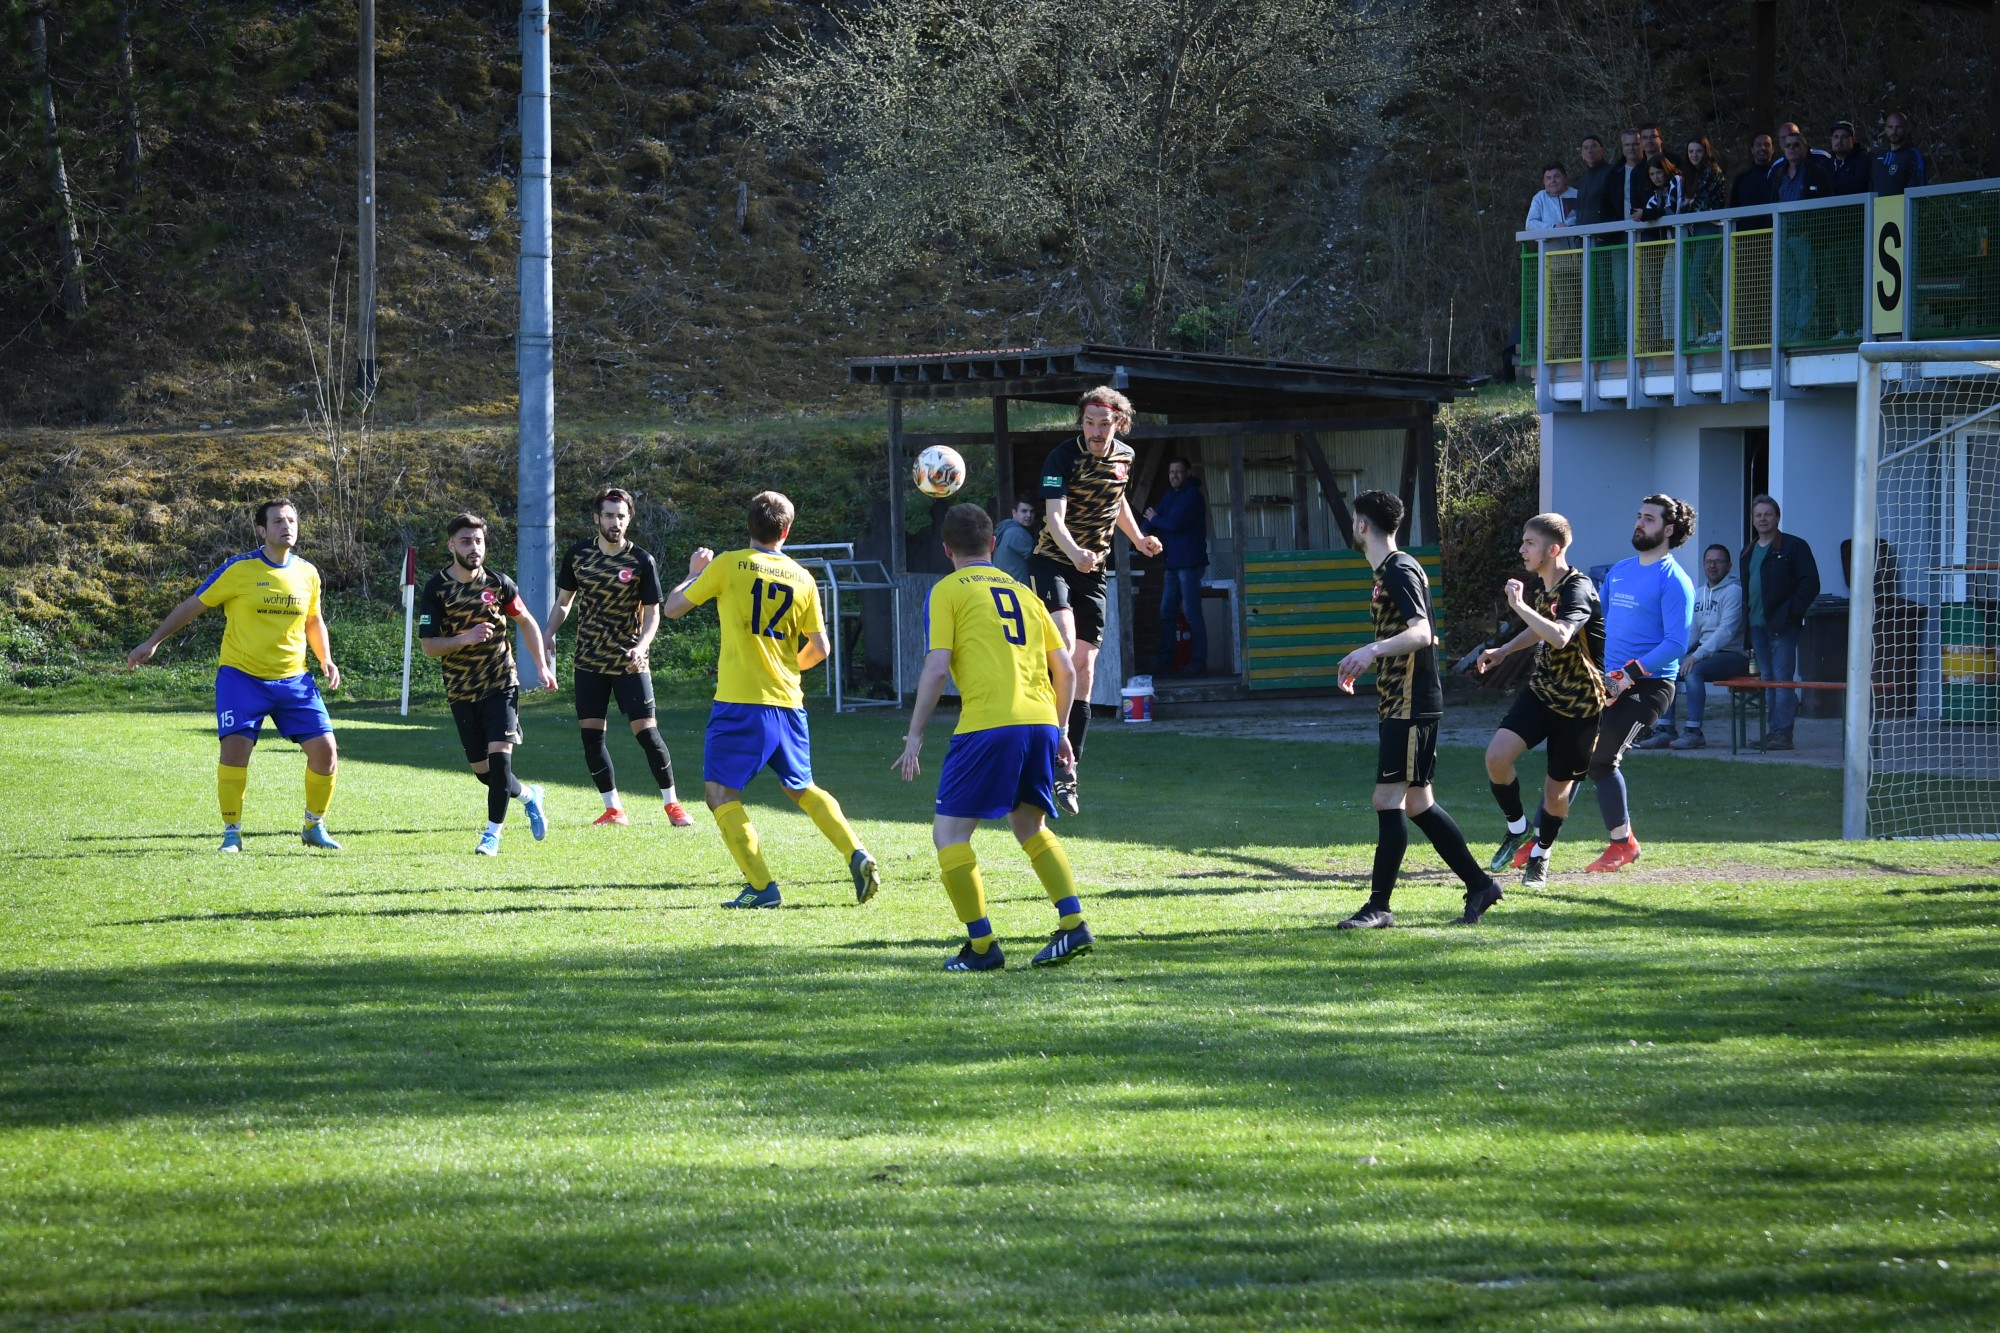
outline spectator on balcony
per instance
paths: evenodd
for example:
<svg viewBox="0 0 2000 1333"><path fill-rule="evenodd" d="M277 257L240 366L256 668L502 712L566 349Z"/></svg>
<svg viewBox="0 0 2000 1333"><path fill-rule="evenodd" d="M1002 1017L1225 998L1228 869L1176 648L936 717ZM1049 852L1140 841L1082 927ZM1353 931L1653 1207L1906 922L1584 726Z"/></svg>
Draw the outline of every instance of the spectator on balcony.
<svg viewBox="0 0 2000 1333"><path fill-rule="evenodd" d="M1640 245L1639 250L1641 349L1647 355L1665 354L1675 346L1678 313L1674 302L1676 250L1672 245ZM1634 222L1655 222L1681 212L1683 200L1681 174L1672 160L1656 153L1645 164L1652 189L1645 204L1631 216ZM1664 242L1672 235L1669 228L1653 228L1638 234L1642 242Z"/></svg>
<svg viewBox="0 0 2000 1333"><path fill-rule="evenodd" d="M1824 331L1814 328L1818 292L1817 257L1813 244L1813 234L1806 225L1780 227L1780 266L1779 335L1781 344L1823 340ZM1832 175L1825 161L1808 153L1803 133L1796 124L1788 123L1780 128L1779 145L1784 157L1772 168L1770 179L1773 203L1790 203L1832 195Z"/></svg>
<svg viewBox="0 0 2000 1333"><path fill-rule="evenodd" d="M1706 137L1690 139L1686 147L1686 165L1682 180L1683 212L1706 212L1719 210L1730 206L1730 183L1712 146Z"/></svg>
<svg viewBox="0 0 2000 1333"><path fill-rule="evenodd" d="M1639 127L1638 134L1642 158L1649 160L1654 157L1664 157L1673 162L1677 170L1684 171L1686 164L1665 146L1662 129L1658 124L1650 123Z"/></svg>
<svg viewBox="0 0 2000 1333"><path fill-rule="evenodd" d="M1730 207L1735 208L1758 206L1772 202L1769 179L1775 147L1773 136L1768 133L1759 133L1751 139L1750 150L1751 164L1735 177L1730 190ZM1745 219L1740 225L1746 228L1757 225L1768 225L1768 221L1760 222L1756 219Z"/></svg>
<svg viewBox="0 0 2000 1333"><path fill-rule="evenodd" d="M1606 160L1604 145L1597 135L1591 134L1583 137L1580 149L1583 170L1574 182L1576 197L1576 225L1587 226L1621 221L1623 217L1616 194L1620 179L1618 168Z"/></svg>
<svg viewBox="0 0 2000 1333"><path fill-rule="evenodd" d="M1760 494L1752 503L1753 540L1743 551L1740 564L1749 636L1762 677L1780 683L1797 679L1799 642L1805 614L1820 591L1820 579L1812 549L1802 538L1779 531L1780 509L1774 497ZM1767 750L1793 750L1793 727L1800 700L1799 690L1773 688L1771 726L1763 746Z"/></svg>
<svg viewBox="0 0 2000 1333"><path fill-rule="evenodd" d="M1834 123L1830 133L1831 152L1827 161L1833 184L1832 194L1843 196L1864 194L1869 191L1873 164L1869 155L1858 147L1853 125L1846 120Z"/></svg>
<svg viewBox="0 0 2000 1333"><path fill-rule="evenodd" d="M1620 169L1620 220L1630 220L1635 212L1642 209L1651 192L1651 188L1637 130L1626 130L1620 136L1622 163Z"/></svg>
<svg viewBox="0 0 2000 1333"><path fill-rule="evenodd" d="M1871 187L1877 195L1901 195L1908 189L1928 184L1928 166L1923 154L1910 143L1910 126L1907 117L1901 111L1891 111L1884 121L1885 147L1874 154L1871 164Z"/></svg>
<svg viewBox="0 0 2000 1333"><path fill-rule="evenodd" d="M1743 591L1740 582L1733 578L1731 554L1722 544L1711 544L1703 554L1704 583L1696 590L1688 653L1682 662L1682 679L1687 689L1677 693L1660 728L1640 748L1686 750L1705 748L1704 726L1706 686L1711 682L1742 677L1748 673L1744 634ZM1675 719L1684 692L1687 705L1687 726L1677 737Z"/></svg>
<svg viewBox="0 0 2000 1333"><path fill-rule="evenodd" d="M1682 175L1672 159L1656 153L1647 160L1646 167L1651 188L1647 201L1632 216L1632 221L1651 222L1683 212L1684 195ZM1656 229L1648 234L1648 240L1665 238L1666 229Z"/></svg>
<svg viewBox="0 0 2000 1333"><path fill-rule="evenodd" d="M1691 317L1686 340L1691 347L1719 346L1722 332L1720 223L1696 224L1687 230L1690 237L1710 236L1718 239L1693 241L1686 247L1689 258L1687 309ZM1704 213L1729 207L1730 183L1708 138L1691 139L1686 147L1688 167L1683 179L1683 213Z"/></svg>
<svg viewBox="0 0 2000 1333"><path fill-rule="evenodd" d="M1575 192L1569 186L1566 170L1561 163L1553 162L1545 166L1542 173L1543 189L1535 195L1530 204L1524 226L1525 230L1552 230L1574 225L1576 221Z"/></svg>

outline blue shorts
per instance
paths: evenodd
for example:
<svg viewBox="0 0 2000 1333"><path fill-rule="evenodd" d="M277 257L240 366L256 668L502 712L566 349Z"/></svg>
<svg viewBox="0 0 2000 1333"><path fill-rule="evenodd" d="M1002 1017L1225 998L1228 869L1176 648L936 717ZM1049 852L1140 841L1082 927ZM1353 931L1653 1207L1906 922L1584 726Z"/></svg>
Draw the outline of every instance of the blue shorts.
<svg viewBox="0 0 2000 1333"><path fill-rule="evenodd" d="M234 667L221 666L216 676L216 718L219 738L242 734L257 738L265 715L272 718L282 736L296 742L333 732L332 722L310 673L274 680L260 679Z"/></svg>
<svg viewBox="0 0 2000 1333"><path fill-rule="evenodd" d="M1036 806L1051 818L1056 817L1053 786L1061 730L1053 725L1025 724L998 727L954 735L943 764L935 809L940 816L1000 820L1022 805Z"/></svg>
<svg viewBox="0 0 2000 1333"><path fill-rule="evenodd" d="M703 780L739 791L746 789L761 769L768 765L788 790L799 791L813 785L806 711L802 708L716 702L706 730L703 764Z"/></svg>

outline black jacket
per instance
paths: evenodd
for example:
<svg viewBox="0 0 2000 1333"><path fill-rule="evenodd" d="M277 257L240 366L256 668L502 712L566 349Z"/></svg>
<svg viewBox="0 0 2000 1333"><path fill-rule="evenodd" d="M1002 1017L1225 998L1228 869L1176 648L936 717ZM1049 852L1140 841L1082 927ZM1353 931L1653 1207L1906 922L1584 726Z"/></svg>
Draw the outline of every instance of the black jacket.
<svg viewBox="0 0 2000 1333"><path fill-rule="evenodd" d="M1617 196L1621 175L1620 164L1602 162L1597 167L1584 170L1575 182L1576 192L1577 225L1589 225L1624 221L1628 214L1619 208Z"/></svg>
<svg viewBox="0 0 2000 1333"><path fill-rule="evenodd" d="M1761 568L1762 596L1766 629L1795 630L1802 625L1807 610L1820 592L1821 582L1814 555L1808 543L1798 536L1779 531L1765 554ZM1738 570L1745 589L1744 608L1746 630L1750 625L1751 598L1747 580L1756 541L1754 537L1741 553Z"/></svg>
<svg viewBox="0 0 2000 1333"><path fill-rule="evenodd" d="M1808 153L1800 163L1798 178L1789 176L1789 164L1782 157L1772 165L1767 182L1770 203L1788 202L1828 196L1835 193L1833 176L1826 159ZM1786 201L1783 192L1789 184L1797 189L1797 200Z"/></svg>
<svg viewBox="0 0 2000 1333"><path fill-rule="evenodd" d="M1838 195L1854 195L1870 193L1873 162L1866 152L1857 149L1845 159L1830 155L1826 160L1833 183L1832 193Z"/></svg>
<svg viewBox="0 0 2000 1333"><path fill-rule="evenodd" d="M1729 207L1736 208L1763 205L1773 201L1768 182L1769 167L1760 168L1753 165L1738 174L1732 183Z"/></svg>

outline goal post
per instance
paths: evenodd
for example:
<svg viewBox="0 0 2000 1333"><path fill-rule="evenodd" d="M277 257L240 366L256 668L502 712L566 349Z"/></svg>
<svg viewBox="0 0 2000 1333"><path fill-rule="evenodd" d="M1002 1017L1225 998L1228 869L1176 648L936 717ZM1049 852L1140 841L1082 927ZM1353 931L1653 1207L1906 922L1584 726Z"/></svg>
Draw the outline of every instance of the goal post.
<svg viewBox="0 0 2000 1333"><path fill-rule="evenodd" d="M1859 347L1842 824L1844 838L2000 839L2000 372L2000 340L1866 343Z"/></svg>

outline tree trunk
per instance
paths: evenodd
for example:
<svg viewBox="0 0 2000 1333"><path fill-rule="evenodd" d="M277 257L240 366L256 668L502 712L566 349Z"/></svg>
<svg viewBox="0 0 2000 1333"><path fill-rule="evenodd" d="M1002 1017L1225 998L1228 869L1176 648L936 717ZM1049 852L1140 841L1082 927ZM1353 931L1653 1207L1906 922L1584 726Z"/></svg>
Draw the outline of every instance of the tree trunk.
<svg viewBox="0 0 2000 1333"><path fill-rule="evenodd" d="M117 21L116 28L118 75L123 117L123 129L120 157L120 179L125 199L129 202L137 200L139 194L142 150L131 32L132 0L117 0Z"/></svg>
<svg viewBox="0 0 2000 1333"><path fill-rule="evenodd" d="M28 31L36 100L41 114L46 166L56 208L62 277L61 302L64 314L74 320L87 312L80 238L61 148L52 83L48 68L45 3L34 3L27 8Z"/></svg>

